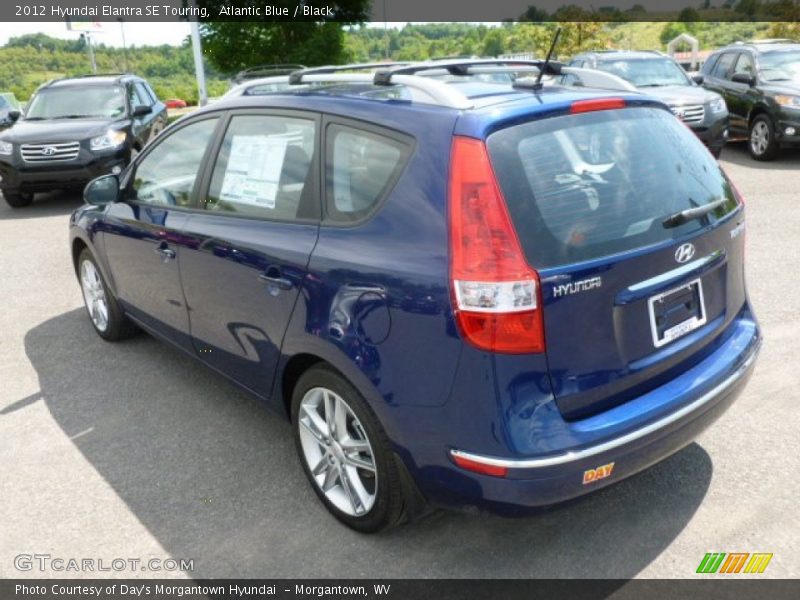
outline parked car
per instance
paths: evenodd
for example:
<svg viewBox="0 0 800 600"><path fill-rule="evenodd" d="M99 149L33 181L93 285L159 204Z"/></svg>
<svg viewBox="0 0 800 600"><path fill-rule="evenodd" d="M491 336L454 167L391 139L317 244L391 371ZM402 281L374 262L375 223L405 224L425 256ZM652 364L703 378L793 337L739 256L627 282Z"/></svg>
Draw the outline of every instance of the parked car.
<svg viewBox="0 0 800 600"><path fill-rule="evenodd" d="M16 119L20 116L21 112L20 105L13 93L7 92L3 93L0 93L0 129L6 128L12 125Z"/></svg>
<svg viewBox="0 0 800 600"><path fill-rule="evenodd" d="M380 531L431 505L516 514L585 494L637 473L686 445L730 406L751 374L762 338L744 286L744 202L717 162L661 101L635 92L443 81L424 76L432 67L425 63L363 74L301 72L292 76L293 87L314 80L316 87L222 100L183 118L148 146L121 175L105 175L86 186L85 204L70 216L71 254L92 326L103 340L118 341L142 328L218 371L291 420L301 465L318 497L337 519L362 532ZM388 101L375 91L403 90L404 101Z"/></svg>
<svg viewBox="0 0 800 600"><path fill-rule="evenodd" d="M620 51L614 50L589 52L578 55L569 62L570 66L602 70L616 75L628 81L641 91L659 98L669 105L674 114L688 126L709 149L715 157L719 157L728 135L728 107L721 96L697 85L673 58L658 52L638 51Z"/></svg>
<svg viewBox="0 0 800 600"><path fill-rule="evenodd" d="M106 173L119 173L142 148L164 128L167 122L166 108L145 80L132 75L101 75L54 80L42 85L29 102L24 118L14 115L18 120L0 135L0 190L9 205L16 208L29 205L33 200L34 193L56 189L82 188L91 179Z"/></svg>
<svg viewBox="0 0 800 600"><path fill-rule="evenodd" d="M185 100L179 99L167 99L164 103L167 108L170 109L186 108L187 104Z"/></svg>
<svg viewBox="0 0 800 600"><path fill-rule="evenodd" d="M769 40L745 44L738 43L726 47L713 54L704 64L700 79L704 87L719 93L725 98L730 112L730 129L733 137L747 140L749 152L754 159L766 161L776 158L781 147L800 145L800 43L789 43L785 40Z"/></svg>

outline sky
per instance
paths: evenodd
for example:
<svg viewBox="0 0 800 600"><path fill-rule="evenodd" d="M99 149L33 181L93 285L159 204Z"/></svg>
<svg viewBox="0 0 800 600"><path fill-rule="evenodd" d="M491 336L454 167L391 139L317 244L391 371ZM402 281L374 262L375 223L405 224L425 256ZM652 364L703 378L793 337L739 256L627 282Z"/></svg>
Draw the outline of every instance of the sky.
<svg viewBox="0 0 800 600"><path fill-rule="evenodd" d="M154 23L140 22L124 22L125 39L128 46L158 45L163 44L180 45L189 33L189 24L185 22ZM0 45L6 44L9 38L32 33L44 33L53 37L65 39L78 39L79 33L66 30L66 24L62 22L28 22L14 23L2 22L0 26ZM94 35L93 41L110 46L122 47L121 25L116 22L104 22L103 27L103 32Z"/></svg>

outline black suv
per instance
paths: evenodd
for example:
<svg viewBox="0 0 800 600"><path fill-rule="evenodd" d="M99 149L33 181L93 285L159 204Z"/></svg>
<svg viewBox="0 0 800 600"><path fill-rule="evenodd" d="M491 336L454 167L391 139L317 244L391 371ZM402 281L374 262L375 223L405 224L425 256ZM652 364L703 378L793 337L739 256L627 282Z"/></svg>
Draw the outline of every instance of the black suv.
<svg viewBox="0 0 800 600"><path fill-rule="evenodd" d="M722 97L697 85L674 59L658 52L650 51L623 51L614 50L589 52L575 56L568 66L600 70L611 73L629 82L639 90L664 101L676 116L686 124L709 149L715 157L719 156L728 136L728 110Z"/></svg>
<svg viewBox="0 0 800 600"><path fill-rule="evenodd" d="M730 127L732 137L746 139L751 156L757 160L771 160L776 157L781 146L800 144L800 44L780 40L767 42L737 43L726 47L711 55L705 63L701 72L703 86L722 94L730 110Z"/></svg>
<svg viewBox="0 0 800 600"><path fill-rule="evenodd" d="M12 127L0 133L0 189L7 203L13 207L24 207L32 202L34 192L61 189L81 188L92 179L105 173L119 173L145 144L167 125L166 107L157 97L146 81L136 76L115 74L53 80L41 86L30 100L24 119L16 111L12 116L17 119Z"/></svg>

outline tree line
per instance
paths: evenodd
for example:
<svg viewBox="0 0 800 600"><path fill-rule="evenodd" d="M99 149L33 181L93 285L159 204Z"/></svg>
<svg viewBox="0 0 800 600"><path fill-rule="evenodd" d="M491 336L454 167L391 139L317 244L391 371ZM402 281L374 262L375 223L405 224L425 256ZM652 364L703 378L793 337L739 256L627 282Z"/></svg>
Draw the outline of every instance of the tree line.
<svg viewBox="0 0 800 600"><path fill-rule="evenodd" d="M456 56L494 56L505 54L529 53L541 58L546 54L557 27L563 28L555 56L563 60L580 51L609 48L663 50L667 42L685 31L698 38L702 49L710 49L736 41L764 37L800 37L799 22L706 22L698 20L699 12L687 8L674 22L633 22L580 20L586 15L561 14L560 18L574 18L566 22L537 21L542 15L529 8L526 21L488 26L484 24L452 23L408 24L400 28L359 25L257 22L204 24L202 30L209 97L226 92L231 77L241 69L266 64L297 63L309 66L355 62L371 62L385 60L409 61ZM0 51L0 92L12 92L22 101L26 101L39 85L53 78L87 74L92 72L84 40L60 40L41 33L12 37ZM181 98L191 103L198 101L191 48L188 39L180 46L157 46L118 48L95 45L95 58L99 72L133 72L148 79L161 99Z"/></svg>

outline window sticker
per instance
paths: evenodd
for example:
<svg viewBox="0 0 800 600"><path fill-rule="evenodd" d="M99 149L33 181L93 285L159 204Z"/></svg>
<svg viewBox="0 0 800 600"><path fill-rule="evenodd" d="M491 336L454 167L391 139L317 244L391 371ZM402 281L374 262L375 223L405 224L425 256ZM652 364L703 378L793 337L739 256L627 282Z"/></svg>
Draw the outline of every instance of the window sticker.
<svg viewBox="0 0 800 600"><path fill-rule="evenodd" d="M289 140L283 136L235 135L232 140L231 150L219 199L226 201L252 205L270 209L274 208L281 173Z"/></svg>

